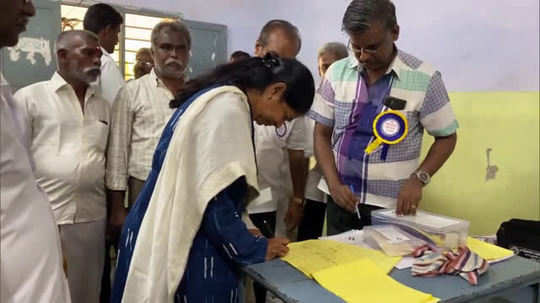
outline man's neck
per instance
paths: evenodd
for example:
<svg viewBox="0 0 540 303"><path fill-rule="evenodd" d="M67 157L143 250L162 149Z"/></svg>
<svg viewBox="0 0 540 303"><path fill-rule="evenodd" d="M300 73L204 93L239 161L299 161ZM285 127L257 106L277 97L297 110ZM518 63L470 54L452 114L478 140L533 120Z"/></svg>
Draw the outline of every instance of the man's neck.
<svg viewBox="0 0 540 303"><path fill-rule="evenodd" d="M375 70L376 71L366 69L365 77L367 82L368 86L370 86L377 82L379 79L383 77L387 69L383 69Z"/></svg>
<svg viewBox="0 0 540 303"><path fill-rule="evenodd" d="M160 79L170 92L175 96L183 89L185 82L184 83L184 78L176 79L178 78L161 78L160 76Z"/></svg>
<svg viewBox="0 0 540 303"><path fill-rule="evenodd" d="M83 112L84 114L84 106L86 93L89 86L87 83L76 80L64 78L67 83L73 88L78 99L80 105Z"/></svg>

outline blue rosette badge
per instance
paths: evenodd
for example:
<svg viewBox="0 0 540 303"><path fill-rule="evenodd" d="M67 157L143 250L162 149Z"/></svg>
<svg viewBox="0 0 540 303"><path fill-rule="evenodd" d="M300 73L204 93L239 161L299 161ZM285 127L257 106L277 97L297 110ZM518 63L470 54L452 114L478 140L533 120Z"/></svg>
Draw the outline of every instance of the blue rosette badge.
<svg viewBox="0 0 540 303"><path fill-rule="evenodd" d="M408 123L406 117L401 112L394 110L390 110L379 113L376 117L373 123L373 131L376 139L367 146L365 150L366 154L369 154L376 150L381 144L385 143L391 145L399 143L407 136L408 130Z"/></svg>

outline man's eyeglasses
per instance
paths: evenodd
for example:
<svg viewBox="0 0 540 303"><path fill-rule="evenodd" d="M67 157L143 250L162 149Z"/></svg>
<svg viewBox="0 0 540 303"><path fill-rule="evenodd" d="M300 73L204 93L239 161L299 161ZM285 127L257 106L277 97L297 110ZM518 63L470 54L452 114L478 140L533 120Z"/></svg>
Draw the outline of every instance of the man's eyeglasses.
<svg viewBox="0 0 540 303"><path fill-rule="evenodd" d="M352 44L350 38L347 45L347 48L354 53L357 54L363 53L372 55L375 54L384 43L384 41L381 42L376 45L368 47L362 48L358 48L356 47Z"/></svg>

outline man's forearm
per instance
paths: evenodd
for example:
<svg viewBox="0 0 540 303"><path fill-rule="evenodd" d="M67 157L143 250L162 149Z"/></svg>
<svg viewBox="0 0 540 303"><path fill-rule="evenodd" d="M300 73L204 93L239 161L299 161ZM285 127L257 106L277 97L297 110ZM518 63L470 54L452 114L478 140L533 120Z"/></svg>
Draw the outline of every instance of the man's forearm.
<svg viewBox="0 0 540 303"><path fill-rule="evenodd" d="M289 163L292 182L293 188L293 193L296 198L304 199L305 189L307 177L309 160L304 157L304 150L288 150L289 158Z"/></svg>
<svg viewBox="0 0 540 303"><path fill-rule="evenodd" d="M119 210L120 209L124 208L125 195L126 191L115 190L111 190L107 189L107 192L108 200L110 204L111 212L115 212Z"/></svg>
<svg viewBox="0 0 540 303"><path fill-rule="evenodd" d="M450 156L454 150L457 140L457 133L447 137L441 137L435 138L434 142L431 146L427 155L419 167L419 169L427 172L432 176L440 169Z"/></svg>
<svg viewBox="0 0 540 303"><path fill-rule="evenodd" d="M315 156L318 163L325 177L329 187L332 185L341 183L338 174L333 152L331 148L331 137L332 129L326 126L316 123L314 134L314 146Z"/></svg>

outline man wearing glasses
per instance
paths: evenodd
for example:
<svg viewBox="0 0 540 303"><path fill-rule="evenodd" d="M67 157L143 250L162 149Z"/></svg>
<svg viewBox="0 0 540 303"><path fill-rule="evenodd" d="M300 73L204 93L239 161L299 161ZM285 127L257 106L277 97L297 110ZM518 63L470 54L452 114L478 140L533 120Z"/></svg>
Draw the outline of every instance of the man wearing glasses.
<svg viewBox="0 0 540 303"><path fill-rule="evenodd" d="M343 29L350 38L349 45L350 56L331 65L318 90L310 115L316 121L315 134L315 153L323 171L331 197L327 209L327 226L329 235L371 224L371 211L380 208L395 208L399 215L415 214L422 196L422 188L429 183L431 177L445 162L452 153L456 143L456 131L458 126L440 73L428 64L398 49L395 44L400 34L393 3L388 0L352 0L343 17ZM407 119L408 133L403 140L395 144L382 144L369 154L364 151L376 138L373 129L373 122L380 113L389 110L399 111ZM419 165L421 144L424 128L435 138L427 156Z"/></svg>

